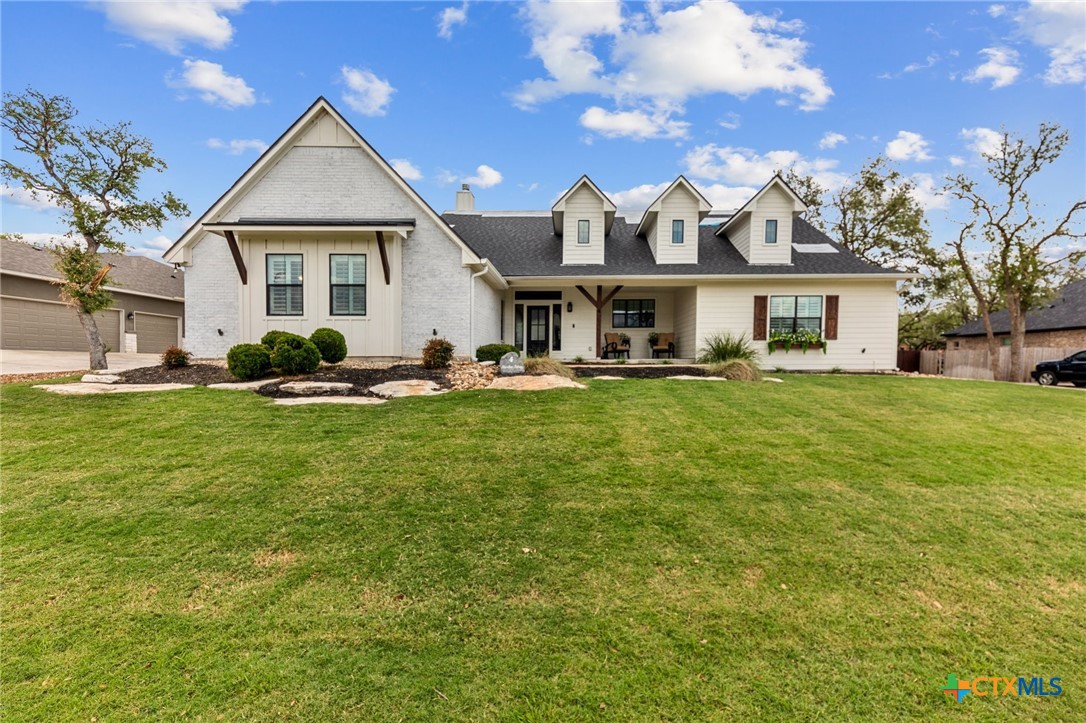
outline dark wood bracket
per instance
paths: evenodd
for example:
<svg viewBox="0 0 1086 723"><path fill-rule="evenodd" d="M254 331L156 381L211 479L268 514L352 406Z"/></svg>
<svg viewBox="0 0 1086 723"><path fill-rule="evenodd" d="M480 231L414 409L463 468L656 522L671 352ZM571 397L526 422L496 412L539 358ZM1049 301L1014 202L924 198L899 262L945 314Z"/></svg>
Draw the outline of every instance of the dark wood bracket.
<svg viewBox="0 0 1086 723"><path fill-rule="evenodd" d="M247 271L233 230L225 230L224 234L243 285L247 285Z"/></svg>
<svg viewBox="0 0 1086 723"><path fill-rule="evenodd" d="M615 286L604 298L602 285L597 285L595 298L581 285L577 285L576 288L594 306L596 313L596 345L595 347L598 358L602 358L602 313L605 306L623 287L622 285Z"/></svg>
<svg viewBox="0 0 1086 723"><path fill-rule="evenodd" d="M387 250L383 231L377 231L376 234L377 242L383 268L384 276L386 285L390 285L391 281L391 273Z"/></svg>

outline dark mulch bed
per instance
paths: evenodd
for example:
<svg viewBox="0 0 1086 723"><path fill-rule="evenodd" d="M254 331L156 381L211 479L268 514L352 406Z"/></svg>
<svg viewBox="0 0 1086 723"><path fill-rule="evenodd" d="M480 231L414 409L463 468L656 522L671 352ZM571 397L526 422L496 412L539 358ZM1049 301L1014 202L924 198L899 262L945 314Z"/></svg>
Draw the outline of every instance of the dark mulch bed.
<svg viewBox="0 0 1086 723"><path fill-rule="evenodd" d="M402 364L384 368L353 368L323 367L311 375L284 379L283 381L315 381L346 382L355 385L349 390L329 393L336 396L373 396L368 392L369 387L386 382L418 379L434 381L438 386L445 388L449 387L446 377L446 370L436 369L427 369L415 364ZM257 392L265 397L282 398L313 395L299 395L281 391L278 384L269 384L259 388Z"/></svg>
<svg viewBox="0 0 1086 723"><path fill-rule="evenodd" d="M173 383L193 384L205 386L211 384L237 381L225 367L209 364L194 364L176 369L168 369L162 366L145 367L123 371L118 373L123 383L142 384Z"/></svg>
<svg viewBox="0 0 1086 723"><path fill-rule="evenodd" d="M700 376L708 376L707 370L702 367L679 365L667 365L656 364L652 365L613 365L571 366L578 377L614 376L627 378L650 379L656 379L679 375Z"/></svg>

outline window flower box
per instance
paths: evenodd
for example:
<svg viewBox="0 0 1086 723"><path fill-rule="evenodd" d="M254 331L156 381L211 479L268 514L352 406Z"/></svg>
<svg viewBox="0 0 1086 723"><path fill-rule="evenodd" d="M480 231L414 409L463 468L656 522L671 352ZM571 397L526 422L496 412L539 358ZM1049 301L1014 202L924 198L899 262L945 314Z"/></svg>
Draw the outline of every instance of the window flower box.
<svg viewBox="0 0 1086 723"><path fill-rule="evenodd" d="M767 344L769 354L779 351L787 352L797 349L805 353L811 350L820 350L825 354L827 350L827 343L818 332L810 330L801 330L794 332L771 332Z"/></svg>

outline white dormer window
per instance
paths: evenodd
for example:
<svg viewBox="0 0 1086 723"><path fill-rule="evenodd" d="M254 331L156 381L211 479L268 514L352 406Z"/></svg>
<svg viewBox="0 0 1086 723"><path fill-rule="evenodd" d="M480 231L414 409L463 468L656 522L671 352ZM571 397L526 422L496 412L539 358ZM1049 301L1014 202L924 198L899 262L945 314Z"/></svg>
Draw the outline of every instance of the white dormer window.
<svg viewBox="0 0 1086 723"><path fill-rule="evenodd" d="M578 229L577 244L590 244L590 220L578 220Z"/></svg>
<svg viewBox="0 0 1086 723"><path fill-rule="evenodd" d="M778 222L774 219L767 219L765 226L765 244L777 244L777 228Z"/></svg>
<svg viewBox="0 0 1086 723"><path fill-rule="evenodd" d="M672 221L672 229L671 238L672 244L680 244L684 243L684 220L680 219L676 219Z"/></svg>

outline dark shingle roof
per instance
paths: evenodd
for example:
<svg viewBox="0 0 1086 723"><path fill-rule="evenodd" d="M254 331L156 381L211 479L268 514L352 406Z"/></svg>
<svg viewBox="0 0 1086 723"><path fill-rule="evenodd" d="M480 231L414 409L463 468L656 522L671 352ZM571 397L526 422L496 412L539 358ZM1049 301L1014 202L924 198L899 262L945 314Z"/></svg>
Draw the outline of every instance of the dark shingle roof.
<svg viewBox="0 0 1086 723"><path fill-rule="evenodd" d="M443 217L478 256L489 259L503 276L555 276L578 277L658 275L734 275L771 274L792 275L815 274L882 274L899 272L869 265L800 218L793 221L793 242L797 244L831 244L839 253L802 253L793 251L791 265L750 265L727 238L714 236L716 226L699 226L699 262L695 264L657 264L646 240L635 235L637 224L618 216L606 240L604 265L562 265L562 238L554 234L550 215L521 216L478 213L445 213Z"/></svg>
<svg viewBox="0 0 1086 723"><path fill-rule="evenodd" d="M112 263L116 267L110 271L110 277L114 283L113 288L120 292L129 291L171 298L184 298L183 273L169 266L145 257L107 253L101 255L103 263ZM56 259L49 250L16 240L5 238L0 240L0 271L29 274L51 278L61 278L54 265Z"/></svg>
<svg viewBox="0 0 1086 723"><path fill-rule="evenodd" d="M1082 280L1066 285L1059 293L1059 297L1043 307L1027 312L1026 317L1026 331L1036 331L1086 328L1086 280ZM946 336L980 336L986 333L981 319L976 319L943 334ZM1009 314L1005 309L994 313L990 316L994 332L998 334L1010 333Z"/></svg>

